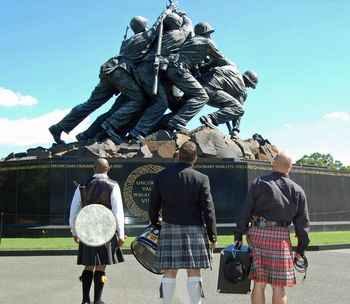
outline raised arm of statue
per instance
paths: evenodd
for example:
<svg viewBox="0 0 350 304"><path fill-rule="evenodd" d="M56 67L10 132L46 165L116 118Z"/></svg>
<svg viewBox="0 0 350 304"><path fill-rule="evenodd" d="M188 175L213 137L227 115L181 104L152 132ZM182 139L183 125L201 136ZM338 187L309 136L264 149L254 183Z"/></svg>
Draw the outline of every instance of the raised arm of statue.
<svg viewBox="0 0 350 304"><path fill-rule="evenodd" d="M183 19L183 23L181 29L184 34L187 37L190 33L192 36L193 30L193 25L191 19L183 12L177 12Z"/></svg>
<svg viewBox="0 0 350 304"><path fill-rule="evenodd" d="M163 21L167 14L168 14L174 11L178 8L178 2L176 1L170 1L170 2L167 6L165 10L163 10L161 14L159 16L155 23L153 24L152 28L158 29L157 28L162 21Z"/></svg>

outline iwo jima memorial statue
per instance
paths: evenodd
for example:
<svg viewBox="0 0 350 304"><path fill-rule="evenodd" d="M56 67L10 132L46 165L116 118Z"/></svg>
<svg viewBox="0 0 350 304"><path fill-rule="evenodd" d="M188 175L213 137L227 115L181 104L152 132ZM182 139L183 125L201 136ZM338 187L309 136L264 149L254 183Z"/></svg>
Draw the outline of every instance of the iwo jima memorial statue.
<svg viewBox="0 0 350 304"><path fill-rule="evenodd" d="M236 65L220 52L211 37L215 29L207 22L199 22L193 26L190 17L178 9L178 3L171 2L152 26L148 27L148 20L141 16L132 17L130 24L133 35L128 37L126 32L118 55L111 58L101 66L98 83L87 101L74 107L63 119L49 128L55 142L51 148L33 148L24 153L10 154L0 162L1 236L27 236L48 233L55 236L69 235L68 222L70 203L75 188L74 181L82 181L90 177L94 157L106 157L111 165L109 176L121 185L126 219L126 232L133 234L131 230L148 224L147 214L149 193L155 174L174 163L178 147L186 141L191 140L196 143L200 158L194 167L209 176L219 225L219 232L232 231L249 187L254 178L271 170L270 162L278 152L277 148L257 133L247 140L238 139L239 128L244 112L243 106L249 88L255 89L258 84L258 74L253 71L240 72ZM348 209L350 197L350 174L328 170L324 168L293 166L291 177L305 189L309 202L310 216L314 229L349 229L350 215ZM61 139L62 132L69 133L88 115L113 98L116 98L109 111L99 116L88 129L76 136L78 142L66 143ZM215 112L199 117L201 125L193 130L186 129L188 122L206 106L217 108ZM223 123L228 129L228 135L223 134L217 127Z"/></svg>

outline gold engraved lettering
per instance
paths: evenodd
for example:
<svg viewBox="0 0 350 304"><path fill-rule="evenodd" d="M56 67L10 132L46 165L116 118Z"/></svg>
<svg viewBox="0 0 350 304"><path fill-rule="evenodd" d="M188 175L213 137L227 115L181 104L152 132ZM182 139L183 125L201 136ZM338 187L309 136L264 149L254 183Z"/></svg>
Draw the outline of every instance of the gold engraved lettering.
<svg viewBox="0 0 350 304"><path fill-rule="evenodd" d="M71 169L76 168L80 169L89 168L93 168L93 164L89 163L77 163L47 163L32 165L26 165L24 160L19 165L13 166L5 166L9 163L6 162L0 163L0 172L6 172L26 170L53 169ZM265 165L267 164L261 165L244 164L240 163L241 164L198 164L193 167L196 169L219 169L221 170L226 169L230 169L234 170L239 169L246 169L264 171L271 171L271 166ZM293 167L291 172L298 174L317 175L342 177L346 177L350 178L350 173L346 172L331 171L323 169L318 170L310 168L306 169L302 167ZM115 164L111 164L111 168L124 168L124 164L117 163Z"/></svg>
<svg viewBox="0 0 350 304"><path fill-rule="evenodd" d="M164 167L156 165L146 165L138 168L132 171L128 176L125 183L123 192L126 205L131 213L137 217L144 220L148 219L148 208L149 194L153 185L153 179L158 172L162 171Z"/></svg>

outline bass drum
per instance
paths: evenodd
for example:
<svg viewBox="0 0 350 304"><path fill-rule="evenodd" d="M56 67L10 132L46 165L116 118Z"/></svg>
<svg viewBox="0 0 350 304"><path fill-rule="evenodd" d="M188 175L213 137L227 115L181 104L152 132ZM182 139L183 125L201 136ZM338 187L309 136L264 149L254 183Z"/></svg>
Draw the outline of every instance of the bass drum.
<svg viewBox="0 0 350 304"><path fill-rule="evenodd" d="M157 242L159 237L161 226L159 225L158 227L148 226L144 232L131 243L131 250L133 254L140 264L152 273L160 275L164 273L164 270L157 269L153 266L155 258L155 253L157 246Z"/></svg>
<svg viewBox="0 0 350 304"><path fill-rule="evenodd" d="M98 247L103 245L110 241L116 233L116 220L111 210L104 206L100 204L91 204L82 208L79 212L76 218L75 223L75 227L77 235L81 242L85 244L92 247Z"/></svg>

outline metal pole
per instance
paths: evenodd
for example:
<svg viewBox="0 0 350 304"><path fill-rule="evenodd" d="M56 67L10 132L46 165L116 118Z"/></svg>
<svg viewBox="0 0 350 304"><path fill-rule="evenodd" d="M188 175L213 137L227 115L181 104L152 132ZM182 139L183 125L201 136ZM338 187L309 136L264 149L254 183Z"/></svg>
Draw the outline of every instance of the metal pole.
<svg viewBox="0 0 350 304"><path fill-rule="evenodd" d="M155 97L157 95L158 91L158 82L160 65L161 49L162 45L163 27L163 21L161 21L159 27L158 33L157 49L155 57L154 66L154 80L152 89L152 93Z"/></svg>

